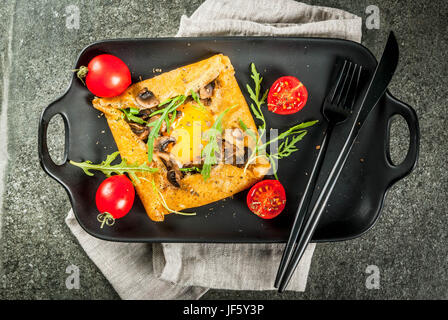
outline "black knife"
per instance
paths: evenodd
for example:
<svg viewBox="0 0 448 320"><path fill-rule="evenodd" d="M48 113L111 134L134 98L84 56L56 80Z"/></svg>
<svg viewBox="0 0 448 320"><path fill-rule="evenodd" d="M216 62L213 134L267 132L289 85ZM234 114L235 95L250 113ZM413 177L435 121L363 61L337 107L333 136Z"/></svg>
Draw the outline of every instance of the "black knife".
<svg viewBox="0 0 448 320"><path fill-rule="evenodd" d="M309 218L303 229L304 236L301 241L297 244L291 259L280 282L278 289L279 292L283 292L292 276L305 250L313 235L319 219L325 208L339 176L343 168L355 140L363 124L372 110L384 94L390 82L398 64L399 51L397 42L394 34L391 30L383 54L376 68L373 76L370 82L363 100L359 109L355 116L351 130L329 175L310 214L308 216Z"/></svg>

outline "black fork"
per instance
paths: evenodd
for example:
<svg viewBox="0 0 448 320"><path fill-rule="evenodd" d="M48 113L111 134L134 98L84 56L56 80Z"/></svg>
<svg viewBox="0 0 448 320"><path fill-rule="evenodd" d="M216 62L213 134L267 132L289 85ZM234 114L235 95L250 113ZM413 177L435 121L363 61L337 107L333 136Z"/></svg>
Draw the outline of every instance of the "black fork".
<svg viewBox="0 0 448 320"><path fill-rule="evenodd" d="M274 285L281 292L285 289L297 266L310 240L304 241L306 239L310 239L315 230L306 230L308 225L307 221L311 218L307 216L308 209L321 167L333 129L336 125L343 122L351 115L356 98L357 90L362 70L362 67L347 60L345 60L340 72L335 83L324 100L322 112L328 124L319 152L303 195L300 202L290 234L287 244L284 250L277 274ZM305 228L301 227L305 222ZM298 240L300 234L300 239Z"/></svg>

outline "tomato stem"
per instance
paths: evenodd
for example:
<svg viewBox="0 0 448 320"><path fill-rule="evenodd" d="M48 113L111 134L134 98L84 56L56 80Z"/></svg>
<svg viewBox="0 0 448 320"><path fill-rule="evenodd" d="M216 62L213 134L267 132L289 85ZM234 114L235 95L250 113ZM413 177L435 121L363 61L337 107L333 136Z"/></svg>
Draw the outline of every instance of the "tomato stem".
<svg viewBox="0 0 448 320"><path fill-rule="evenodd" d="M115 219L110 213L106 212L98 214L97 219L101 224L100 228L102 229L106 223L107 226L111 226L114 225L115 221Z"/></svg>
<svg viewBox="0 0 448 320"><path fill-rule="evenodd" d="M82 66L78 69L76 69L72 71L76 72L77 77L81 80L84 85L85 85L85 81L84 80L87 75L88 71L89 71L87 67L86 66Z"/></svg>

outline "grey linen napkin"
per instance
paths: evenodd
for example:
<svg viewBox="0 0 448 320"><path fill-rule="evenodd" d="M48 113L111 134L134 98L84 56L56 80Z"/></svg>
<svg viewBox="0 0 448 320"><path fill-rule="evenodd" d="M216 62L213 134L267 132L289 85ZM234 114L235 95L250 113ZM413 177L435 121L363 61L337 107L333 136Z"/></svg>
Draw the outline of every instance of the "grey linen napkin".
<svg viewBox="0 0 448 320"><path fill-rule="evenodd" d="M188 244L181 243L149 244L108 242L94 238L86 233L80 226L70 210L65 221L88 255L123 299L198 299L210 288L242 290L272 290L274 280L284 245L280 244ZM306 36L343 38L359 42L361 38L361 18L341 10L332 8L312 6L290 0L272 1L262 0L229 1L207 0L190 17L182 16L177 36L251 35ZM304 291L315 245L310 243L289 285L288 290Z"/></svg>

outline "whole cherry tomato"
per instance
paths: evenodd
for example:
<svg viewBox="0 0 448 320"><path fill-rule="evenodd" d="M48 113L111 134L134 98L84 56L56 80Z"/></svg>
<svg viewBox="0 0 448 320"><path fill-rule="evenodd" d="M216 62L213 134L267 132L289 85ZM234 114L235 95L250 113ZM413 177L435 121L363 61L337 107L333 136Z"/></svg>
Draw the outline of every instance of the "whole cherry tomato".
<svg viewBox="0 0 448 320"><path fill-rule="evenodd" d="M277 180L263 180L252 186L247 196L247 204L250 210L254 213L260 217L264 219L271 219L279 215L283 210L285 206L286 202L286 196L284 188L281 183Z"/></svg>
<svg viewBox="0 0 448 320"><path fill-rule="evenodd" d="M82 80L84 79L88 89L96 96L101 97L112 97L117 96L124 92L128 88L131 83L131 74L128 67L122 60L115 56L108 54L101 54L92 59L89 63L87 67L81 66L77 73L78 77Z"/></svg>
<svg viewBox="0 0 448 320"><path fill-rule="evenodd" d="M100 213L98 220L102 223L101 228L105 223L112 226L114 219L118 219L126 215L132 207L135 196L135 191L132 182L124 175L114 175L104 180L100 185L96 193L96 205Z"/></svg>
<svg viewBox="0 0 448 320"><path fill-rule="evenodd" d="M306 87L296 78L292 76L285 76L279 78L274 82L269 91L268 98L268 110L278 114L290 114L295 113L301 110L305 105L307 101L308 95Z"/></svg>

